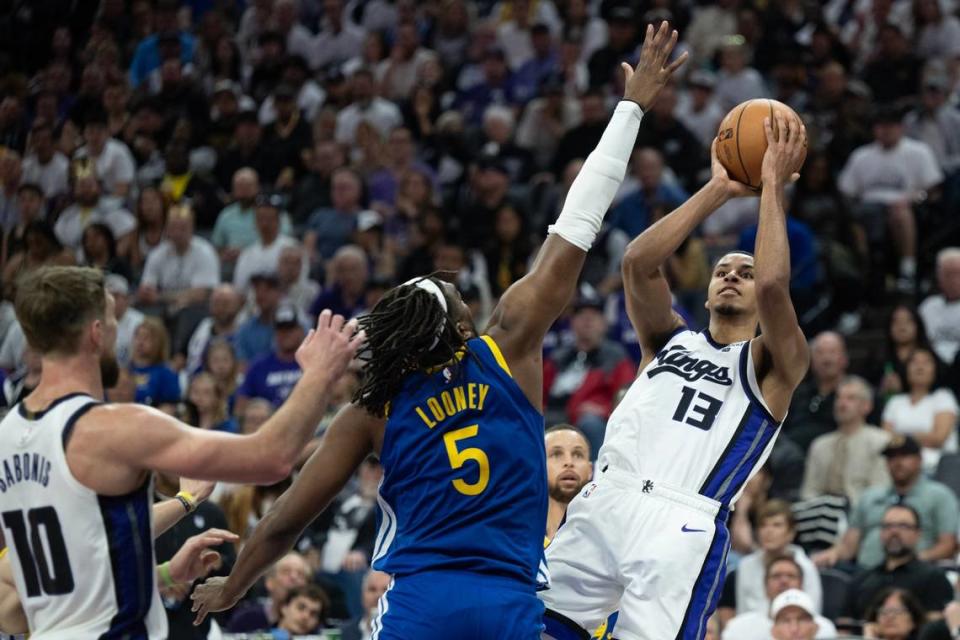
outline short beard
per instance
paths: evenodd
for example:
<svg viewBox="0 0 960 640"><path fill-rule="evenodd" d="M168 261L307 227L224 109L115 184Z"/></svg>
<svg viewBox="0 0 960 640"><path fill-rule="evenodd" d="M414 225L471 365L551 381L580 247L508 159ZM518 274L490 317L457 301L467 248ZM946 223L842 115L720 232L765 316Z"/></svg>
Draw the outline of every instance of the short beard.
<svg viewBox="0 0 960 640"><path fill-rule="evenodd" d="M914 550L905 545L899 540L891 540L885 547L884 551L888 557L895 559L901 559L912 555Z"/></svg>
<svg viewBox="0 0 960 640"><path fill-rule="evenodd" d="M114 388L119 380L120 369L115 353L111 353L102 355L99 362L102 384L105 389Z"/></svg>
<svg viewBox="0 0 960 640"><path fill-rule="evenodd" d="M718 304L720 305L714 306L712 310L716 313L721 316L731 317L743 314L742 313L742 310L731 304Z"/></svg>
<svg viewBox="0 0 960 640"><path fill-rule="evenodd" d="M551 499L563 504L569 504L572 500L579 493L582 488L582 486L572 490L565 490L558 484L549 488L549 495Z"/></svg>

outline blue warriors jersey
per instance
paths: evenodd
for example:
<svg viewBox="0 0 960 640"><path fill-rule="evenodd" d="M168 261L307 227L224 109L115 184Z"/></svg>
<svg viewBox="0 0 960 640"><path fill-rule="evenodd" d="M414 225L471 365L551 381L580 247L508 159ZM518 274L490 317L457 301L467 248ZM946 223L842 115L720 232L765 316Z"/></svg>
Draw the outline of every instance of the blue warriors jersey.
<svg viewBox="0 0 960 640"><path fill-rule="evenodd" d="M506 577L535 587L543 550L543 532L548 506L543 417L522 392L495 342L488 336L469 340L457 363L432 372L411 374L390 405L381 454L384 475L379 491L380 521L373 561L374 568L398 576L425 571L448 570Z"/></svg>

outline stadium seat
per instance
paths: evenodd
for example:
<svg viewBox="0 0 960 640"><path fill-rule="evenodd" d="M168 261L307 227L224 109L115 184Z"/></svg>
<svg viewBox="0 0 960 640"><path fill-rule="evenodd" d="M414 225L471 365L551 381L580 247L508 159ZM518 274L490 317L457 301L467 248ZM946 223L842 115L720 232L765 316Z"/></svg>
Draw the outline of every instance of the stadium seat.
<svg viewBox="0 0 960 640"><path fill-rule="evenodd" d="M934 478L952 489L960 497L960 454L954 453L950 454L944 454L939 461Z"/></svg>
<svg viewBox="0 0 960 640"><path fill-rule="evenodd" d="M823 599L823 606L822 615L831 620L835 620L842 614L851 580L851 576L839 570L826 568L820 570Z"/></svg>

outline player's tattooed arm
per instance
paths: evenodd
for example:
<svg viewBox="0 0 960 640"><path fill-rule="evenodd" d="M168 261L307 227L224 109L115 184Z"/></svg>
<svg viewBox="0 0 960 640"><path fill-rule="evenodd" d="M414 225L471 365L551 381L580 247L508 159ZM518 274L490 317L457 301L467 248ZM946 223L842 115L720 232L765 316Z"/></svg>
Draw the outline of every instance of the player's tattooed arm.
<svg viewBox="0 0 960 640"><path fill-rule="evenodd" d="M765 127L768 143L762 166L762 190L760 200L760 213L755 252L755 281L761 336L754 341L754 360L764 397L776 418L782 418L786 413L794 390L807 372L809 357L807 342L800 328L790 295L790 254L787 234L785 206L785 186L799 176L794 172L806 150L806 129L798 119L777 114L775 123L765 120ZM773 124L780 135L774 134Z"/></svg>
<svg viewBox="0 0 960 640"><path fill-rule="evenodd" d="M252 536L244 546L229 577L211 579L196 588L192 597L194 602L192 610L197 613L195 624L201 623L208 613L225 610L233 606L272 564L290 550L308 524L314 520L337 495L361 463L375 448L375 434L382 426L384 420L373 416L360 407L348 404L337 415L327 430L321 443L293 484L271 507L258 524Z"/></svg>

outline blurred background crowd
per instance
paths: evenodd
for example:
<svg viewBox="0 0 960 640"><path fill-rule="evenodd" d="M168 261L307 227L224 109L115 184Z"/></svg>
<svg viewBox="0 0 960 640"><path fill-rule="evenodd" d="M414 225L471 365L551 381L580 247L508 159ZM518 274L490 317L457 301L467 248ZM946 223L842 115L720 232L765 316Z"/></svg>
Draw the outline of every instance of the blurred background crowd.
<svg viewBox="0 0 960 640"><path fill-rule="evenodd" d="M640 351L624 309L619 263L627 242L698 190L709 175L711 141L725 112L745 99L768 97L790 104L805 120L811 144L802 176L790 192L788 225L794 301L813 350L810 377L799 389L774 453L736 508L730 578L710 633L730 640L770 638L770 600L792 587L807 591L817 638L847 631L886 639L949 638L960 622L955 593L960 472L957 438L960 332L960 25L955 0L426 0L10 0L0 3L0 353L1 403L10 407L32 389L41 373L12 312L18 276L43 264L81 264L106 270L120 328L117 349L125 373L109 399L151 404L200 428L249 434L267 419L300 377L293 353L321 308L356 317L397 282L436 271L458 285L481 327L504 289L524 275L585 156L594 148L622 91L621 61L636 62L645 25L667 19L681 34L678 48L692 57L643 118L631 167L585 267L579 296L544 344L546 425L576 424L594 457L618 394L633 379ZM379 464L373 459L243 605L217 619L217 627L236 632L267 630L294 635L340 626L344 638L367 638L371 611L389 578L368 569L375 539ZM729 202L708 219L665 265L677 308L693 328L702 328L711 261L730 248L753 249L759 203L748 199ZM219 486L212 499L159 541L159 561L200 528L226 527L245 537L289 481L271 487ZM174 638L207 638L210 623L193 630L186 588L163 592ZM350 399L358 380L355 370L339 380L331 413ZM157 495L176 493L175 479L158 478Z"/></svg>

